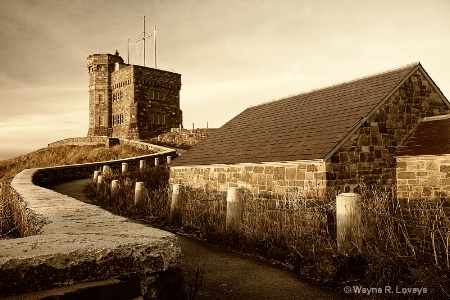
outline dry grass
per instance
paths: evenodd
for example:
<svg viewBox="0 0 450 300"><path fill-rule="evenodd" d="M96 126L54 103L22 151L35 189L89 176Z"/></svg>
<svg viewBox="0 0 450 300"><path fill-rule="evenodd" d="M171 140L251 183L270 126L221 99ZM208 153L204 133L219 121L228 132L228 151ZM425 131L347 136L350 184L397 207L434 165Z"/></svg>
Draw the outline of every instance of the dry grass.
<svg viewBox="0 0 450 300"><path fill-rule="evenodd" d="M386 190L361 184L361 195L362 231L363 243L360 254L348 256L337 254L335 214L335 199L311 199L305 196L314 192L304 193L296 191L274 196L253 195L248 191L242 191L243 211L241 222L241 232L237 234L227 232L225 227L226 213L226 192L221 192L186 188L180 200L182 215L179 230L196 235L216 244L253 253L277 260L291 266L302 275L316 281L342 290L343 286L386 287L424 287L428 292L420 297L426 299L439 299L450 298L450 221L446 208L446 201L398 201L393 190ZM169 212L168 189L167 184L160 185L154 190L146 182L148 196L144 206L140 211L133 206L133 181L144 181L140 176L149 178L149 176L136 174L127 185L124 178L120 179L125 192L128 196L127 200L123 197L116 198L117 204L108 203L113 206L128 206L129 212L160 224L167 224ZM373 295L373 298L397 298L397 294ZM161 176L153 172L153 176L167 181L166 175ZM154 198L153 191L159 196Z"/></svg>
<svg viewBox="0 0 450 300"><path fill-rule="evenodd" d="M15 193L10 186L11 181L15 175L25 169L84 163L101 161L124 158L148 154L151 154L151 152L125 145L120 145L110 148L106 148L102 145L92 146L62 146L50 148L46 148L23 155L9 159L0 161L0 238L11 237L22 237L30 235L33 230L30 226L32 222L24 204Z"/></svg>

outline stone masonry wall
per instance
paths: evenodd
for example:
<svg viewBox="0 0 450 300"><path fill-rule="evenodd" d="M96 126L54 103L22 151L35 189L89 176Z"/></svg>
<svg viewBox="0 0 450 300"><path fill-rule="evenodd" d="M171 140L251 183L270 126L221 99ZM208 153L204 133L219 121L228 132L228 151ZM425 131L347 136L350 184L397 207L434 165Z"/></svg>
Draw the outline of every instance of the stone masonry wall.
<svg viewBox="0 0 450 300"><path fill-rule="evenodd" d="M136 137L138 136L137 128L130 125L136 123L136 115L135 110L136 104L134 104L135 89L133 79L133 66L126 66L114 72L111 74L112 98L111 122L112 130L112 137L118 137L125 138L129 136Z"/></svg>
<svg viewBox="0 0 450 300"><path fill-rule="evenodd" d="M368 183L379 183L386 186L394 184L396 179L396 163L393 154L417 124L425 117L448 114L450 111L448 106L432 87L420 71L416 71L351 137L337 150L327 162L327 181L330 191L336 193L353 191L357 186L360 179Z"/></svg>
<svg viewBox="0 0 450 300"><path fill-rule="evenodd" d="M403 157L397 157L397 197L400 199L416 200L423 199L440 199L448 197L450 194L450 155L443 155L439 156L425 156Z"/></svg>
<svg viewBox="0 0 450 300"><path fill-rule="evenodd" d="M161 133L167 132L173 127L178 127L182 120L180 105L179 93L181 86L181 75L171 72L138 66L128 65L112 73L112 92L113 96L112 113L112 118L120 116L120 122L115 121L113 126L112 137L119 137L131 139L142 139L154 137Z"/></svg>
<svg viewBox="0 0 450 300"><path fill-rule="evenodd" d="M302 162L282 163L247 164L227 165L218 165L179 167L170 167L170 183L175 184L182 184L194 188L225 191L230 187L235 186L245 188L256 194L269 194L273 195L286 193L286 191L299 190L303 190L307 192L307 196L312 197L316 195L323 196L326 184L325 179L325 163L318 161L306 161Z"/></svg>

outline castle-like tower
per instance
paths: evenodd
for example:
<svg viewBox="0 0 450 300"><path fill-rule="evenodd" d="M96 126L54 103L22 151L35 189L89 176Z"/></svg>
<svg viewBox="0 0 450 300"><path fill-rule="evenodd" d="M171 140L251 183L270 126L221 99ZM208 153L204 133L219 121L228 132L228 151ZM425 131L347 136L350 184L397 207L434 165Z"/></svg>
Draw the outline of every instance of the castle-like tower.
<svg viewBox="0 0 450 300"><path fill-rule="evenodd" d="M182 124L182 113L180 109L181 74L141 66L125 64L117 52L113 54L94 54L89 56L87 60L87 66L89 74L89 125L88 136L107 136L139 140L151 138L168 131Z"/></svg>

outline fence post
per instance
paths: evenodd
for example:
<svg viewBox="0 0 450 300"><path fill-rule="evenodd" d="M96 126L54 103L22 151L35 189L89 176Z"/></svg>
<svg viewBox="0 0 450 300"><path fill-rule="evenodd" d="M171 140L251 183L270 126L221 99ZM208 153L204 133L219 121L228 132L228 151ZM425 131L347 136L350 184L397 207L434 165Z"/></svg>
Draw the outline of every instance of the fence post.
<svg viewBox="0 0 450 300"><path fill-rule="evenodd" d="M182 217L181 212L181 200L183 189L183 185L181 184L173 184L172 187L171 202L170 209L169 220L171 223L180 222Z"/></svg>
<svg viewBox="0 0 450 300"><path fill-rule="evenodd" d="M167 164L170 164L172 161L172 157L171 156L167 156Z"/></svg>
<svg viewBox="0 0 450 300"><path fill-rule="evenodd" d="M125 176L128 174L128 163L124 163L126 162L122 163L122 175Z"/></svg>
<svg viewBox="0 0 450 300"><path fill-rule="evenodd" d="M226 198L227 203L226 226L226 230L230 232L230 231L239 232L241 225L242 203L242 196L241 198L240 188L236 187L229 187L227 193L227 200Z"/></svg>
<svg viewBox="0 0 450 300"><path fill-rule="evenodd" d="M155 158L155 167L158 167L159 165L159 158Z"/></svg>
<svg viewBox="0 0 450 300"><path fill-rule="evenodd" d="M135 189L135 196L134 203L135 207L139 207L143 205L144 199L144 183L142 182L136 182Z"/></svg>
<svg viewBox="0 0 450 300"><path fill-rule="evenodd" d="M337 249L340 254L352 254L360 252L362 247L361 225L361 212L359 203L362 197L358 194L352 193L344 193L338 195L336 198L336 217L337 233L336 231L337 239Z"/></svg>
<svg viewBox="0 0 450 300"><path fill-rule="evenodd" d="M100 171L94 171L93 180L95 182L99 181L98 180L98 176L100 175Z"/></svg>
<svg viewBox="0 0 450 300"><path fill-rule="evenodd" d="M141 171L145 168L146 163L145 160L140 160L140 167L139 167Z"/></svg>
<svg viewBox="0 0 450 300"><path fill-rule="evenodd" d="M119 185L119 181L117 180L112 180L111 185L111 193L113 196L116 192L117 193Z"/></svg>

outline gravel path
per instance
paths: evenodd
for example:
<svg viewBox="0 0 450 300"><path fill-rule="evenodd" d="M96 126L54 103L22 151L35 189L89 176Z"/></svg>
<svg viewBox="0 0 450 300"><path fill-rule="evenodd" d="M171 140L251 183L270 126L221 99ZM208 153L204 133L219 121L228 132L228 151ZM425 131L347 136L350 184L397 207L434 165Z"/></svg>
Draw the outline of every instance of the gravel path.
<svg viewBox="0 0 450 300"><path fill-rule="evenodd" d="M257 299L275 299L279 300L286 299L348 299L345 294L334 291L303 281L293 273L269 262L256 258L214 247L192 238L183 236L178 236L184 255L182 268L186 281L194 278L195 269L204 267L204 280L196 295L195 299L246 299L250 300ZM52 189L63 194L68 195L81 201L93 203L85 194L84 190L90 179L88 179L55 185Z"/></svg>

